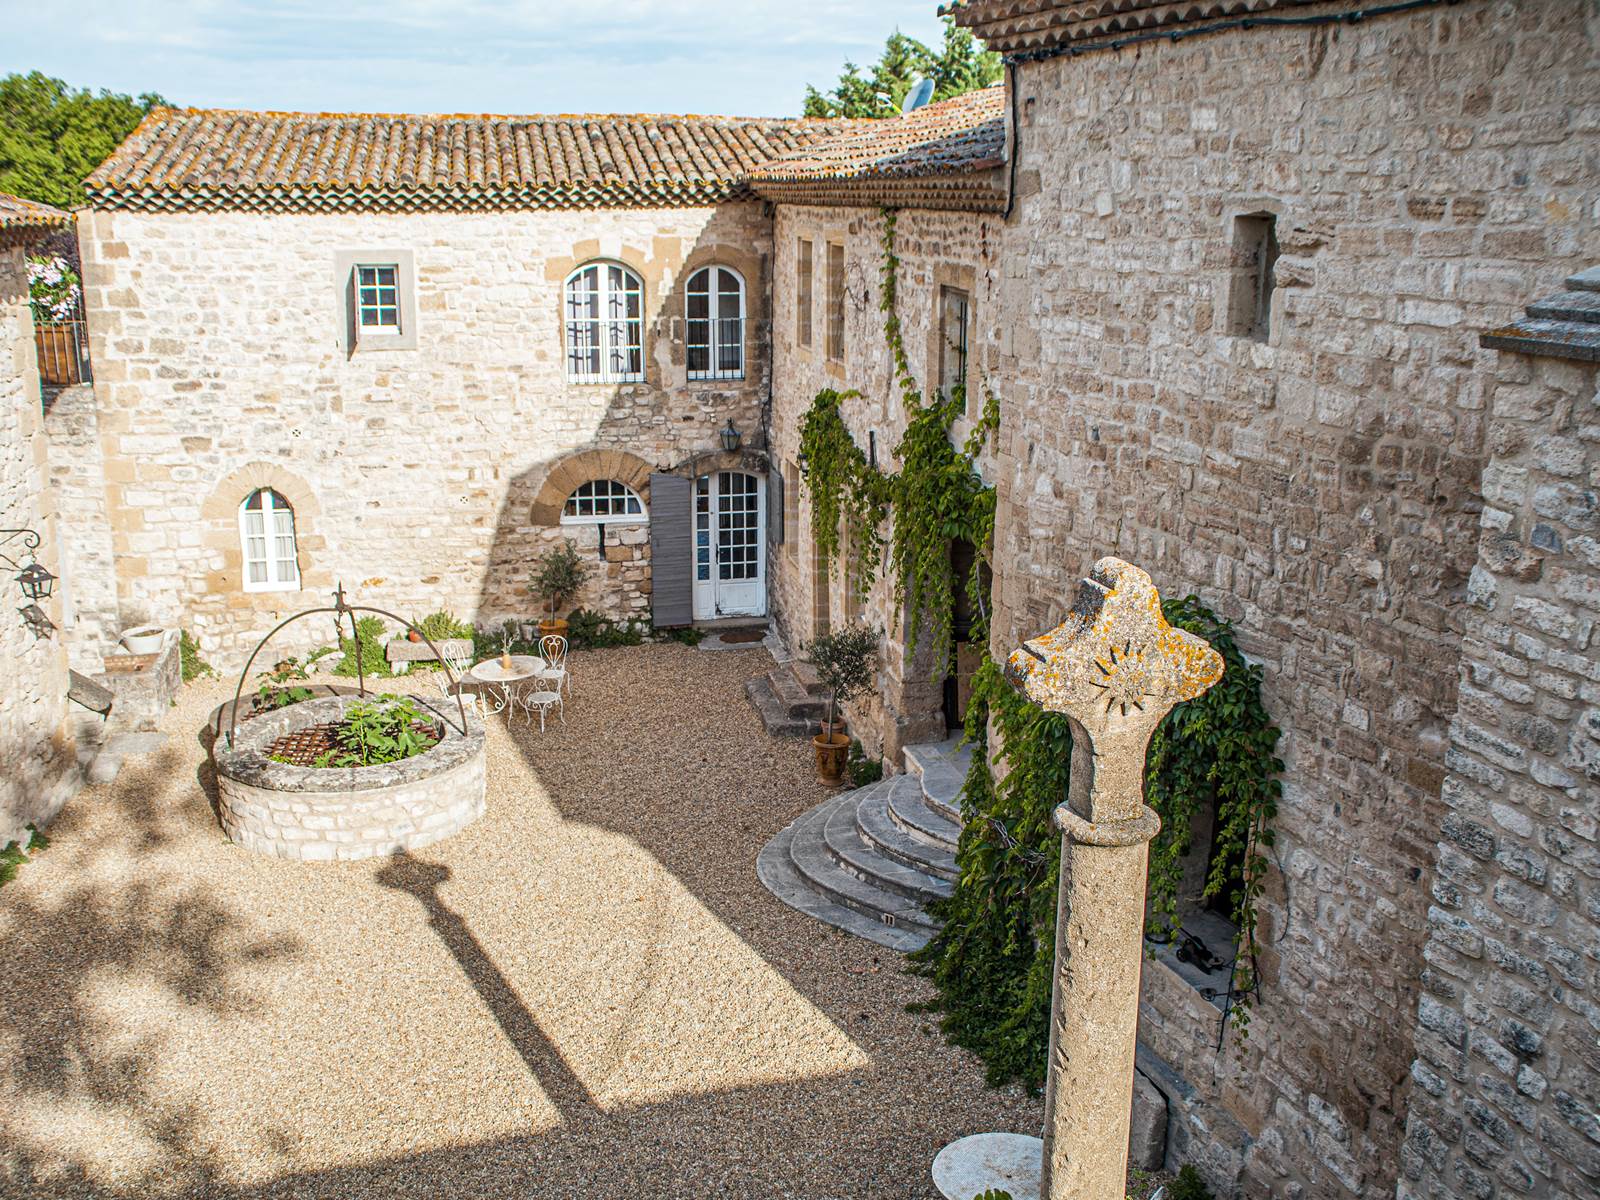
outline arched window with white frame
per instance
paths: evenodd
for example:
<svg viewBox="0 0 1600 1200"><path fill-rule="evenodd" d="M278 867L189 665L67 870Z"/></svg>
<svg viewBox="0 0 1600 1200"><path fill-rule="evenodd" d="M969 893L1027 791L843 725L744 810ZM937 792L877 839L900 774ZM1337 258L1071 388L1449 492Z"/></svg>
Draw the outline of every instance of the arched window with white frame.
<svg viewBox="0 0 1600 1200"><path fill-rule="evenodd" d="M567 373L570 381L585 383L638 382L644 380L643 339L643 285L638 275L621 264L598 262L579 267L565 282L565 309Z"/></svg>
<svg viewBox="0 0 1600 1200"><path fill-rule="evenodd" d="M239 520L243 567L243 589L248 592L297 590L301 587L293 509L283 496L271 488L262 488L251 492L240 505Z"/></svg>
<svg viewBox="0 0 1600 1200"><path fill-rule="evenodd" d="M687 335L686 339L687 373L690 381L743 379L745 374L744 334L745 316L745 287L741 274L726 266L708 266L695 271L689 278L686 290Z"/></svg>
<svg viewBox="0 0 1600 1200"><path fill-rule="evenodd" d="M561 521L562 525L597 524L646 523L649 515L640 496L630 487L619 481L611 479L598 479L581 484L568 498L562 510Z"/></svg>

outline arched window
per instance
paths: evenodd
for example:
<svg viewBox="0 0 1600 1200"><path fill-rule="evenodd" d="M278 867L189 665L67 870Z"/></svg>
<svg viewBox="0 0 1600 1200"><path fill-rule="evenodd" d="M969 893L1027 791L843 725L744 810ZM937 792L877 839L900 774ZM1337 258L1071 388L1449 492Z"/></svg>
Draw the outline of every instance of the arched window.
<svg viewBox="0 0 1600 1200"><path fill-rule="evenodd" d="M643 523L648 520L648 514L640 497L633 489L617 480L593 480L580 485L567 500L561 515L561 524Z"/></svg>
<svg viewBox="0 0 1600 1200"><path fill-rule="evenodd" d="M252 491L240 506L239 519L243 566L243 586L245 591L298 590L301 586L292 506L275 490L263 488Z"/></svg>
<svg viewBox="0 0 1600 1200"><path fill-rule="evenodd" d="M620 264L591 263L573 272L565 283L565 301L568 378L574 382L595 383L637 382L644 379L643 356L642 283L636 274Z"/></svg>
<svg viewBox="0 0 1600 1200"><path fill-rule="evenodd" d="M690 276L686 289L687 323L686 351L689 380L735 380L744 378L744 338L745 292L742 277L730 267L713 266L700 269Z"/></svg>

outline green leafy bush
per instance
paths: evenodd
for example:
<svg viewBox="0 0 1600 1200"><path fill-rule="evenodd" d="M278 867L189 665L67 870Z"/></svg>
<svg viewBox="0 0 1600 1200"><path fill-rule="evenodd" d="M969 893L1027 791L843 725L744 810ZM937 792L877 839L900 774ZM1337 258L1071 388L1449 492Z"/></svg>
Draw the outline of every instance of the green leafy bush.
<svg viewBox="0 0 1600 1200"><path fill-rule="evenodd" d="M883 775L883 765L881 759L866 757L864 748L859 740L852 740L849 753L848 768L851 786L857 788L879 781Z"/></svg>
<svg viewBox="0 0 1600 1200"><path fill-rule="evenodd" d="M415 623L422 635L436 642L457 638L472 638L475 632L472 626L458 620L453 614L446 610L440 610L427 616Z"/></svg>
<svg viewBox="0 0 1600 1200"><path fill-rule="evenodd" d="M213 677L217 674L210 665L201 658L198 641L186 630L182 630L180 637L180 656L182 681L187 683L199 678Z"/></svg>
<svg viewBox="0 0 1600 1200"><path fill-rule="evenodd" d="M30 823L26 827L29 839L23 844L13 841L6 844L0 851L0 885L10 881L15 875L20 866L49 845L50 839Z"/></svg>
<svg viewBox="0 0 1600 1200"><path fill-rule="evenodd" d="M597 611L579 608L569 614L567 636L571 649L591 649L641 645L649 631L648 623L634 619L619 621Z"/></svg>
<svg viewBox="0 0 1600 1200"><path fill-rule="evenodd" d="M395 762L424 753L438 742L437 735L421 723L422 715L411 700L383 693L373 700L357 703L346 709L336 735L342 749L326 751L313 764L321 768L350 768Z"/></svg>
<svg viewBox="0 0 1600 1200"><path fill-rule="evenodd" d="M654 635L657 640L676 642L691 647L697 647L707 635L705 630L690 626L683 626L664 629L654 629Z"/></svg>
<svg viewBox="0 0 1600 1200"><path fill-rule="evenodd" d="M1213 1194L1199 1175L1194 1166L1186 1164L1181 1169L1169 1192L1170 1200L1213 1200Z"/></svg>
<svg viewBox="0 0 1600 1200"><path fill-rule="evenodd" d="M356 628L360 640L359 661L362 671L358 673L358 654L356 639L340 634L339 649L343 656L333 670L334 675L342 677L355 677L362 673L369 677L390 677L392 672L385 656L386 628L381 619L375 616L368 616L357 619Z"/></svg>

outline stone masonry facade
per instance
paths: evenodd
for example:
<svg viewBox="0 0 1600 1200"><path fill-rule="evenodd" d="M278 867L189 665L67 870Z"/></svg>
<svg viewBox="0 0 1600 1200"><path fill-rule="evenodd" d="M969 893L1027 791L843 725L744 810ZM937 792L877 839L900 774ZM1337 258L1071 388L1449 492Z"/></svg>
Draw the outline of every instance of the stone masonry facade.
<svg viewBox="0 0 1600 1200"><path fill-rule="evenodd" d="M1284 792L1261 917L1263 983L1244 1052L1216 1054L1204 1022L1164 1032L1198 1098L1191 1150L1218 1191L1317 1199L1392 1193L1406 1116L1439 829L1462 820L1443 801L1464 622L1491 446L1485 412L1498 357L1476 338L1600 254L1595 195L1594 9L1576 1L1445 5L1352 26L1255 29L1022 64L1016 71L1015 211L1000 235L998 298L978 323L1002 398L995 645L1009 647L1056 624L1076 581L1099 556L1112 553L1149 569L1164 595L1194 591L1236 625L1243 650L1266 668L1265 703L1283 729ZM1232 333L1238 217L1274 217L1280 250L1266 338ZM1582 837L1564 828L1544 834L1580 853ZM1582 597L1552 598L1570 612Z"/></svg>
<svg viewBox="0 0 1600 1200"><path fill-rule="evenodd" d="M920 646L912 659L903 615L896 611L890 583L880 572L865 600L858 605L841 563L826 570L815 555L810 502L798 469L801 423L814 397L821 388L858 392L840 407L857 446L874 446L883 469L896 470L894 451L906 429L902 398L892 373L881 310L884 218L876 209L779 204L774 227L774 381L770 436L773 470L783 470L791 514L781 551L772 555L769 586L772 608L792 648L853 618L887 631L876 693L850 705L851 730L870 750L896 762L903 746L945 737L942 692L931 658ZM957 288L971 297L975 321L981 325L1000 275L996 258L1002 222L997 216L909 209L899 213L895 240L902 335L916 380L926 396L938 387L940 335L938 303L941 288ZM828 317L827 246L843 246L845 266L843 355L828 357L826 335ZM798 264L802 242L812 247L811 344L800 342ZM969 370L974 385L985 376L975 349ZM982 393L976 387L968 408L976 414ZM952 434L963 439L970 424L960 421Z"/></svg>
<svg viewBox="0 0 1600 1200"><path fill-rule="evenodd" d="M1401 1156L1400 1200L1460 1200L1526 1196L1574 1200L1600 1192L1600 693L1600 370L1593 364L1504 353L1484 390L1492 459L1485 477L1481 540L1467 595L1459 704L1450 732L1436 868L1431 879L1407 1137Z"/></svg>
<svg viewBox="0 0 1600 1200"><path fill-rule="evenodd" d="M145 620L186 626L220 668L238 667L257 639L290 612L324 603L338 581L359 601L417 618L441 606L479 624L538 614L525 579L539 553L566 537L598 566L575 604L622 616L649 617L648 529L611 525L603 562L596 528L561 526L544 485L573 456L611 453L648 501L648 475L716 451L718 432L729 420L757 445L768 380L766 314L771 220L756 200L698 208L567 211L298 214L89 212L80 221L100 448L105 464L103 511L116 562L116 613L84 612L86 627L103 631L87 656L107 650L114 631ZM562 288L576 266L601 259L631 266L644 282L645 382L608 385L568 383L563 356ZM337 254L380 251L410 252L415 264L415 349L347 352L342 347ZM684 286L690 272L711 262L733 266L746 280L747 360L744 380L689 384L684 363ZM294 508L302 588L297 592L242 591L238 507L253 488L275 488ZM64 472L55 478L66 505L93 508L94 479ZM321 627L306 632L311 644L329 639Z"/></svg>
<svg viewBox="0 0 1600 1200"><path fill-rule="evenodd" d="M16 610L25 603L10 571L0 564L0 744L0 848L14 840L26 841L26 824L44 825L74 791L79 780L74 739L67 712L68 668L61 633L36 637ZM40 533L39 562L59 575L55 519L43 484L46 456L24 246L0 239L0 528L29 528ZM56 625L63 623L59 598L53 597L39 605ZM0 551L23 562L19 539L0 544Z"/></svg>

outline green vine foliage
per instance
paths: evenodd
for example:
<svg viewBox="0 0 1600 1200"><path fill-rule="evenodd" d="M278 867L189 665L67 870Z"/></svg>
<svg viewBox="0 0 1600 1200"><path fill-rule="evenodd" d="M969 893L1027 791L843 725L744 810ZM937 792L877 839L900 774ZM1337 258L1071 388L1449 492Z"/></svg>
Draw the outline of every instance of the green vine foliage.
<svg viewBox="0 0 1600 1200"><path fill-rule="evenodd" d="M913 956L913 967L934 981L946 1036L984 1058L991 1083L1018 1080L1037 1088L1045 1078L1061 838L1050 817L1068 793L1072 737L1066 717L1041 710L1005 683L999 664L987 658L975 677L965 732L975 748L962 799L964 826L957 853L958 881L952 896L931 906L944 928L927 946ZM1147 762L1146 800L1162 817L1163 832L1152 848L1149 899L1153 925L1175 925L1182 857L1188 850L1191 817L1214 800L1219 804L1217 850L1205 897L1223 894L1240 866L1244 883L1229 898L1239 937L1230 1019L1242 1045L1255 986L1255 903L1261 891L1283 765L1274 752L1279 736L1260 699L1261 670L1241 658L1229 625L1193 596L1162 603L1167 621L1208 639L1225 658L1225 676L1208 694L1174 708L1154 734ZM990 723L999 736L997 759L1007 770L997 783L987 754Z"/></svg>
<svg viewBox="0 0 1600 1200"><path fill-rule="evenodd" d="M908 424L894 452L901 470L893 475L874 468L853 440L839 410L842 402L860 394L823 389L815 398L801 425L801 452L806 464L817 548L830 564L840 561L841 546L848 549L853 584L863 599L887 556L896 607L907 616L909 652L925 641L932 646L933 677L948 673L956 581L951 562L951 543L962 539L972 545L985 566L990 562L995 508L995 489L985 485L974 463L999 424L998 400L987 388L982 412L963 446L952 444L951 431L968 406L964 387L925 399L911 370L898 311L899 260L895 250L897 212L884 209L883 261L880 276L884 331ZM980 616L971 636L975 642L987 640L987 598L983 570L974 568L965 580L972 611ZM892 510L893 520L887 543L881 531Z"/></svg>

